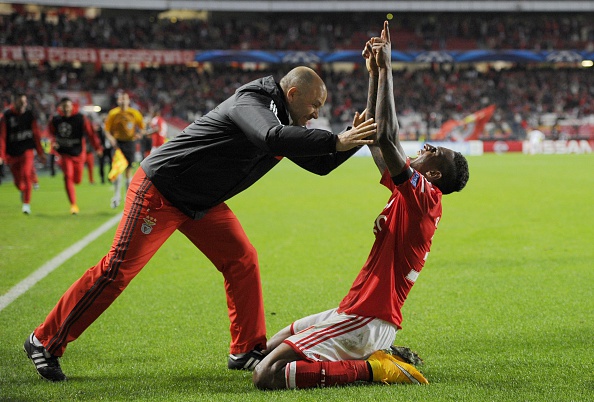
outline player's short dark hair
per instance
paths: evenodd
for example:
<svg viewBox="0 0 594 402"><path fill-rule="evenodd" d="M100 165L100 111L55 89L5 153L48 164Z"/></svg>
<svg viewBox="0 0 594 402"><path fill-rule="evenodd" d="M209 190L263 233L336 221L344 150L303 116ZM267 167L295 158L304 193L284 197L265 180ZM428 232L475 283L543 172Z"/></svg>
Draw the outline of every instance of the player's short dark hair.
<svg viewBox="0 0 594 402"><path fill-rule="evenodd" d="M72 102L72 100L68 97L64 97L59 100L59 104L62 104L66 102Z"/></svg>
<svg viewBox="0 0 594 402"><path fill-rule="evenodd" d="M460 191L465 187L469 178L469 170L466 158L459 152L454 152L453 162L448 166L442 174L442 178L436 183L437 187L441 190L444 195Z"/></svg>

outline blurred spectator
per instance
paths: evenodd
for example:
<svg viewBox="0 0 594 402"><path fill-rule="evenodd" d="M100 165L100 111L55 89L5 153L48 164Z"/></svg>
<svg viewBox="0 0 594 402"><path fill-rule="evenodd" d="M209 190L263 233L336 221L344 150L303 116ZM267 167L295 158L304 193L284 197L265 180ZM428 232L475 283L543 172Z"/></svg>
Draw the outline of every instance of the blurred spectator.
<svg viewBox="0 0 594 402"><path fill-rule="evenodd" d="M421 136L438 129L447 119L458 119L490 104L497 104L497 127L513 138L522 138L525 134L520 122L530 119L539 121L541 115L546 114L577 118L594 114L594 75L590 69L525 67L519 66L512 69L479 71L454 65L452 69L406 69L394 73L394 90L399 103L399 115L402 122L417 115L414 131ZM52 68L44 66L24 72L23 68L13 65L2 65L0 69L0 99L6 106L10 101L10 85L27 94L42 126L56 106L55 90L80 90L84 82L84 90L94 93L111 95L120 89L125 90L143 113L160 106L163 118L177 117L189 122L206 113L236 90L240 82L245 82L262 75L280 76L291 66L274 66L270 70L246 71L223 65L214 65L215 73L182 66L165 66L132 72L115 70L109 73L103 70L96 72L92 69L74 69L63 66ZM320 73L328 87L329 96L321 114L333 124L342 125L351 119L355 111L364 110L366 102L365 79L360 68L349 71L332 71L328 65ZM27 76L35 76L35 85L30 85ZM63 73L70 77L66 83L61 80ZM403 122L403 132L408 131ZM419 127L419 118L423 123Z"/></svg>
<svg viewBox="0 0 594 402"><path fill-rule="evenodd" d="M101 10L98 17L91 19L62 7L58 14L29 15L22 12L0 17L0 44L102 48L201 49L324 50L357 49L375 32L376 22L385 19L384 13L293 13L289 16L279 13L244 13L212 12L203 20L181 20L159 19L156 11L139 11L129 15L117 10ZM447 120L460 118L490 104L497 104L497 111L493 118L494 128L489 135L495 138L524 138L526 134L521 122L540 119L545 114L576 118L594 114L594 74L586 69L533 66L516 66L512 69L479 71L472 66L436 65L423 69L410 65L395 74L395 95L401 100L399 114L404 133L411 137L426 138ZM282 76L292 66L276 65L264 70L251 71L228 65L216 64L212 70L177 65L146 68L136 71L126 67L108 71L98 66L42 65L29 67L13 64L0 65L0 101L6 107L10 102L10 87L26 92L43 128L56 105L56 91L87 91L113 98L119 89L125 90L140 110L145 113L161 105L162 118L177 117L189 122L206 113L232 93L242 83L267 74ZM445 49L581 49L594 48L594 13L400 13L392 23L394 48L402 50ZM349 121L354 112L365 107L366 81L360 64L351 71L335 71L326 64L318 67L329 88L329 97L321 114L335 126Z"/></svg>

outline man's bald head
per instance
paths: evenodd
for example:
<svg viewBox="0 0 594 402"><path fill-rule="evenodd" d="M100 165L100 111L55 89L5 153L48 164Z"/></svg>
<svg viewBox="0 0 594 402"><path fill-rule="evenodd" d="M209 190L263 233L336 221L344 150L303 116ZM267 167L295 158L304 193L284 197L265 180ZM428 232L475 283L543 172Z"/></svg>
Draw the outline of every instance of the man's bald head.
<svg viewBox="0 0 594 402"><path fill-rule="evenodd" d="M314 70L305 66L300 66L294 68L283 77L280 82L281 87L285 93L292 87L295 87L301 90L309 90L315 86L321 86L326 89L324 82Z"/></svg>
<svg viewBox="0 0 594 402"><path fill-rule="evenodd" d="M299 66L290 71L280 80L280 85L286 98L293 125L304 126L309 120L318 118L319 114L319 109L324 105L327 95L327 90L323 81L313 69L303 66Z"/></svg>

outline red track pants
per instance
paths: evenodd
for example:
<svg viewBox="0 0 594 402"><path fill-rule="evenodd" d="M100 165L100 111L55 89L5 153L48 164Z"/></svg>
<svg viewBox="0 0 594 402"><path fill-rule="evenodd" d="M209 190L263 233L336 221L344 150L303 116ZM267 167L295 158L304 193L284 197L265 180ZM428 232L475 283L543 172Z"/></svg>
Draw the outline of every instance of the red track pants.
<svg viewBox="0 0 594 402"><path fill-rule="evenodd" d="M22 202L28 204L30 203L33 184L33 179L35 175L34 168L34 153L33 149L27 149L21 156L13 156L7 155L7 161L14 179L14 183L18 190L22 192Z"/></svg>
<svg viewBox="0 0 594 402"><path fill-rule="evenodd" d="M82 152L79 156L73 156L64 154L60 154L59 163L60 167L63 172L64 176L65 187L70 204L76 204L76 198L75 185L81 184L86 155Z"/></svg>
<svg viewBox="0 0 594 402"><path fill-rule="evenodd" d="M212 208L201 220L192 220L169 203L157 190L140 168L133 178L127 193L123 216L118 227L109 253L96 265L87 270L64 294L42 324L35 331L35 335L53 356L62 356L68 343L78 338L112 303L176 229L181 232L208 257L224 277L231 334L231 353L247 352L259 344L266 346L265 320L262 293L257 255L235 215L224 203Z"/></svg>
<svg viewBox="0 0 594 402"><path fill-rule="evenodd" d="M88 173L89 183L94 183L94 172L95 158L95 154L92 152L87 152L85 155L85 159L84 163L87 167L88 169Z"/></svg>

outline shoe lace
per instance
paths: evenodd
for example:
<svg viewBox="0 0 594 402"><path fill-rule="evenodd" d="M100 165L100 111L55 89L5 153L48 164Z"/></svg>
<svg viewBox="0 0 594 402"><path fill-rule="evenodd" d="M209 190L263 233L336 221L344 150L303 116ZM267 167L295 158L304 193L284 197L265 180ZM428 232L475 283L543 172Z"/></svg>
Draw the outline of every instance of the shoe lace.
<svg viewBox="0 0 594 402"><path fill-rule="evenodd" d="M56 357L52 355L44 348L43 351L43 355L45 358L47 366L51 368L55 368L60 369L59 359Z"/></svg>

